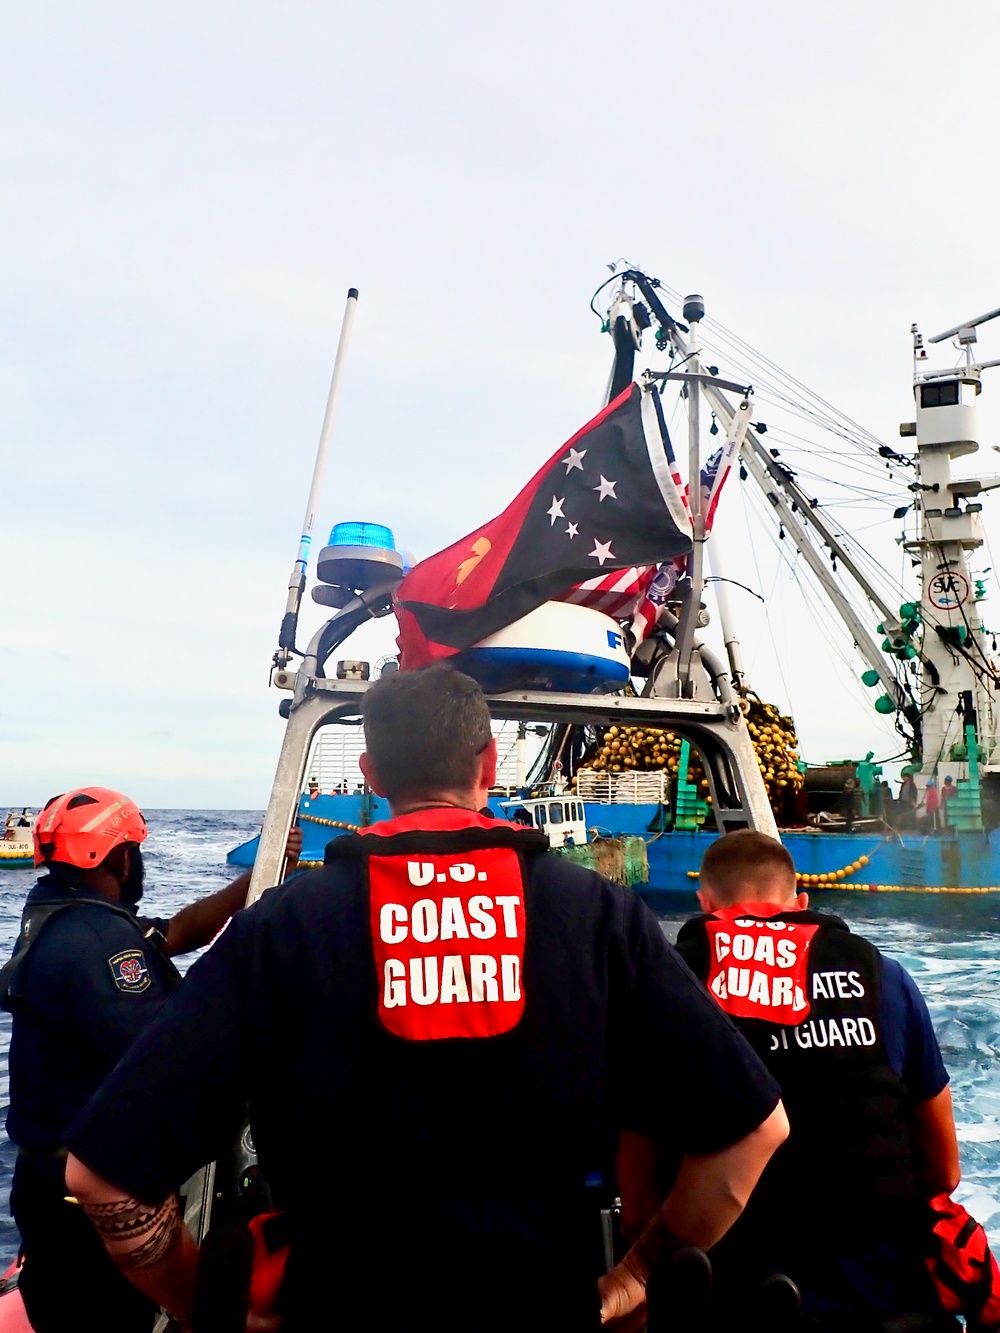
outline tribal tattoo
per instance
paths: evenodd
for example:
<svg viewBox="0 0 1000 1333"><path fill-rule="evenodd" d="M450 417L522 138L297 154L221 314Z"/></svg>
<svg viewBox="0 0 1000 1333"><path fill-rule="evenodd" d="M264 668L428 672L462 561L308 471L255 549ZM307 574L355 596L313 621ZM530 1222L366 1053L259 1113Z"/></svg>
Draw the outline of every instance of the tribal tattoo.
<svg viewBox="0 0 1000 1333"><path fill-rule="evenodd" d="M182 1227L179 1203L176 1195L171 1195L160 1205L149 1205L130 1197L109 1203L82 1205L111 1258L122 1270L140 1270L154 1266L167 1255L179 1237Z"/></svg>

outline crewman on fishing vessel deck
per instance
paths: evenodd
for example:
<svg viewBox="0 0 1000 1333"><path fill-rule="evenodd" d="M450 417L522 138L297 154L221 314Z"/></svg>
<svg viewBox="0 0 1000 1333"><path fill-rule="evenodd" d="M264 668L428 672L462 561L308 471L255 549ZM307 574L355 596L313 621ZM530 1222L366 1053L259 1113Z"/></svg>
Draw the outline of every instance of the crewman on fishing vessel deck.
<svg viewBox="0 0 1000 1333"><path fill-rule="evenodd" d="M669 947L654 915L631 893L548 852L542 834L493 819L484 807L497 765L488 707L476 683L442 665L382 678L365 697L366 773L371 787L390 801L391 820L329 844L324 866L273 892L233 921L71 1129L67 1180L133 1282L182 1320L191 1315L199 1255L181 1221L174 1191L192 1170L221 1153L237 1134L246 1104L261 1167L286 1217L292 1248L280 1301L283 1333L332 1326L455 1333L596 1329L607 1318L641 1304L647 1273L675 1236L707 1248L729 1227L787 1128L776 1085L742 1037ZM674 1189L626 1260L602 1280L599 1208L613 1197L616 1143L621 1133L659 1133L683 1159Z"/></svg>
<svg viewBox="0 0 1000 1333"><path fill-rule="evenodd" d="M744 830L716 840L704 855L698 895L704 914L683 926L677 940L680 953L751 1042L781 1086L791 1126L791 1136L770 1163L745 1212L712 1256L718 1296L734 1307L770 1272L786 1272L801 1288L806 1312L824 1328L874 1329L893 1317L913 1317L912 1327L932 1327L942 1317L924 1261L929 1231L921 1202L952 1191L959 1182L958 1150L947 1075L924 1000L907 972L834 916L809 910L807 895L798 893L792 858L778 841Z"/></svg>
<svg viewBox="0 0 1000 1333"><path fill-rule="evenodd" d="M35 1333L80 1333L91 1328L126 1333L151 1329L157 1308L119 1275L80 1208L66 1201L64 1136L69 1125L138 1034L150 1023L181 978L169 957L207 945L245 900L250 876L243 875L226 888L186 907L169 919L137 916L145 876L140 845L148 836L144 819L133 800L109 789L91 786L63 794L47 803L34 824L35 864L48 872L28 895L14 956L0 974L0 1000L12 1014L8 1135L18 1148L10 1205L21 1235L24 1260L19 1285ZM288 851L297 858L301 835L296 831Z"/></svg>

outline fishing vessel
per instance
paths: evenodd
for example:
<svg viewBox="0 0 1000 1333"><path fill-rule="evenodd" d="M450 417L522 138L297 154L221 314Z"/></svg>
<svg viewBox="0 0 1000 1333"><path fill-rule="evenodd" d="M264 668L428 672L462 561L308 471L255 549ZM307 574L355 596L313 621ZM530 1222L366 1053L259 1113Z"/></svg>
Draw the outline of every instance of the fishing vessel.
<svg viewBox="0 0 1000 1333"><path fill-rule="evenodd" d="M600 315L615 352L605 399L610 402L635 379L656 410L665 455L687 509L695 548L687 559L592 581L455 660L482 680L519 764L490 802L498 814L510 800L564 794L583 804L588 840L637 838L645 842L649 895L691 891L705 846L734 821L780 830L806 888L984 893L1000 887L1000 857L993 832L1000 819L1000 775L993 696L998 684L996 641L981 619L987 571L976 567L984 540L981 496L1000 485L1000 475L953 476L952 463L980 451L977 406L984 371L1000 363L975 359L977 329L1000 314L995 310L925 340L912 326L914 420L901 423L898 447L879 442L706 316L701 296L682 297L635 268L615 266ZM866 756L810 765L799 752L792 719L754 695L744 667L726 568L710 533L718 493L732 470L844 630L864 666L858 683L900 738L904 800L887 800L876 738ZM292 671L287 615L272 680L292 696L281 706L289 724L275 791L303 822L305 862L317 862L332 831L386 817L385 804L360 784L357 708L373 668L333 653L366 619L388 615L404 567L389 529L373 524L337 524L318 562L315 600L339 608ZM885 483L875 497L886 519L901 525L896 541L910 569L909 583L888 575L788 459L803 437L761 419L763 403L810 420L822 438L812 450L842 488L871 488L876 470ZM613 606L620 643L598 672L580 647L599 630L559 619L571 610L594 615L602 603ZM263 835L229 854L233 864L261 866L283 842L288 822L269 811ZM697 721L701 709L722 710L741 742L719 769L718 754ZM683 488L671 431L679 408L686 418L687 474L702 484ZM723 632L724 663L697 636L713 615ZM955 345L952 366L933 368L927 346ZM651 365L636 372L644 336L656 343ZM704 428L724 441L705 458ZM340 750L341 768L333 773L323 746ZM388 658L374 670L396 669Z"/></svg>
<svg viewBox="0 0 1000 1333"><path fill-rule="evenodd" d="M33 846L32 835L34 815L26 806L19 810L13 809L8 811L0 835L0 867L21 868L33 865Z"/></svg>

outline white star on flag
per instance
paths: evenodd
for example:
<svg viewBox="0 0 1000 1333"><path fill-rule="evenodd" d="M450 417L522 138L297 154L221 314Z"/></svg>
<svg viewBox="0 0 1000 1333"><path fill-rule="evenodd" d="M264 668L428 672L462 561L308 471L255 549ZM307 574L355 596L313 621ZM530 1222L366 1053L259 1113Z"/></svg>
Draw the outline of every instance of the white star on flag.
<svg viewBox="0 0 1000 1333"><path fill-rule="evenodd" d="M586 449L578 451L570 446L569 454L561 462L566 466L567 474L573 469L576 468L583 472L583 466L582 460L588 451Z"/></svg>
<svg viewBox="0 0 1000 1333"><path fill-rule="evenodd" d="M565 518L563 511L564 498L559 498L554 495L552 505L546 513L550 518L550 526L553 526L557 518Z"/></svg>
<svg viewBox="0 0 1000 1333"><path fill-rule="evenodd" d="M601 502L609 496L616 499L618 498L615 493L616 482L607 480L602 474L600 480L600 484L592 489L599 492L599 501Z"/></svg>
<svg viewBox="0 0 1000 1333"><path fill-rule="evenodd" d="M579 530L577 524L570 522L566 530L566 535L572 540L577 535Z"/></svg>
<svg viewBox="0 0 1000 1333"><path fill-rule="evenodd" d="M598 542L595 537L595 547L590 556L597 559L602 567L606 560L615 559L611 548L611 541L604 543Z"/></svg>

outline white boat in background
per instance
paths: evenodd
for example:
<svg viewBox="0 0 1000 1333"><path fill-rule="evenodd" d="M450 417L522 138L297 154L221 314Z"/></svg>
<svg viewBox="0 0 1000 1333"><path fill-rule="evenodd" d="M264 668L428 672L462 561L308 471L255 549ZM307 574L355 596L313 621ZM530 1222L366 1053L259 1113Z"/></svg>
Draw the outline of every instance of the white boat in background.
<svg viewBox="0 0 1000 1333"><path fill-rule="evenodd" d="M4 822L2 837L0 837L0 867L24 867L33 865L33 832L34 814L25 806L20 811L14 810L9 811Z"/></svg>

